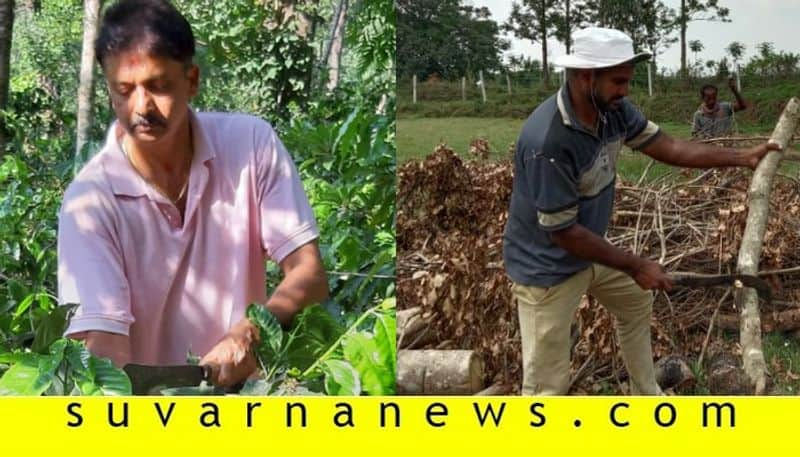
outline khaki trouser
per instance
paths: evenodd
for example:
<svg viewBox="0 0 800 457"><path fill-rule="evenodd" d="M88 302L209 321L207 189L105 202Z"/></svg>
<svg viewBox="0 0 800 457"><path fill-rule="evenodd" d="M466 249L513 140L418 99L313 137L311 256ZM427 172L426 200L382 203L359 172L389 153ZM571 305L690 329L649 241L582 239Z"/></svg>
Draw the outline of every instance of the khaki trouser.
<svg viewBox="0 0 800 457"><path fill-rule="evenodd" d="M662 393L655 380L650 334L650 326L653 298L652 292L643 290L627 274L599 264L594 264L589 268L577 273L564 282L548 288L543 288L514 284L512 289L517 301L521 333L524 376L522 390L522 395L565 395L569 387L570 327L583 294L588 292L617 318L617 334L624 362L630 375L631 394L640 395L658 395Z"/></svg>

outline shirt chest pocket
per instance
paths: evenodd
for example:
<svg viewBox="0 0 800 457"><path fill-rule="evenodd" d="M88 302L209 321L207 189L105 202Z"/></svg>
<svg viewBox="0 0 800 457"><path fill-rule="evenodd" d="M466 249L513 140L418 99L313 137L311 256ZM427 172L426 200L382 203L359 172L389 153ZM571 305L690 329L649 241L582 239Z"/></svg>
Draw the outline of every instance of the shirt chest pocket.
<svg viewBox="0 0 800 457"><path fill-rule="evenodd" d="M591 165L581 176L579 180L578 187L579 193L581 197L593 197L600 193L606 187L613 182L616 172L616 161L622 146L622 138L615 141L607 143L601 148L594 161Z"/></svg>

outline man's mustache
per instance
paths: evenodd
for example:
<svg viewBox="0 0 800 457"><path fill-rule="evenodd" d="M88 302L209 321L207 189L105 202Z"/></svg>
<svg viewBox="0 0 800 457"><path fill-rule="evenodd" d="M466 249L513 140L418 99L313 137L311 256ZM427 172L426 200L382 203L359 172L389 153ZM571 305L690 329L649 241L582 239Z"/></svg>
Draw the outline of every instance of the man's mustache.
<svg viewBox="0 0 800 457"><path fill-rule="evenodd" d="M163 127L166 126L166 120L159 116L154 114L142 116L140 115L135 115L131 123L131 128L135 128L140 126L144 127L159 126Z"/></svg>

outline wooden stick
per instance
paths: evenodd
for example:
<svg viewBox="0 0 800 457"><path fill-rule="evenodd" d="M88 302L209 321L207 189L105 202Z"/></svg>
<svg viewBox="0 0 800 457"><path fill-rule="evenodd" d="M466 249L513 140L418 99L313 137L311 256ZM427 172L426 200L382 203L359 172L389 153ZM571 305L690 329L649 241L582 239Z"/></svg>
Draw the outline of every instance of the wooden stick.
<svg viewBox="0 0 800 457"><path fill-rule="evenodd" d="M720 308L722 304L725 300L730 294L730 289L726 289L725 293L722 297L718 302L712 315L709 321L708 327L701 351L699 355L697 364L701 368L704 357L710 338L714 325L715 320L718 314Z"/></svg>
<svg viewBox="0 0 800 457"><path fill-rule="evenodd" d="M720 137L701 140L696 142L703 143L726 142L734 142L755 141L759 140L763 141L767 141L773 138L772 137L760 136L753 136L749 137ZM796 141L794 136L788 138L788 143L792 143Z"/></svg>
<svg viewBox="0 0 800 457"><path fill-rule="evenodd" d="M800 272L800 266L796 267L786 268L785 269L771 270L762 271L758 272L757 276L767 276L771 275L791 273L796 272Z"/></svg>
<svg viewBox="0 0 800 457"><path fill-rule="evenodd" d="M783 151L770 151L759 163L753 175L748 192L749 209L744 233L737 262L737 273L755 275L758 269L769 212L769 202L772 185L778 166L783 155ZM742 348L743 368L756 388L756 394L762 394L766 386L766 367L761 340L761 323L757 293L751 288L739 288L734 292L735 302L741 303L740 344ZM800 118L800 101L793 97L784 110L769 141L778 144L785 149L792 138Z"/></svg>

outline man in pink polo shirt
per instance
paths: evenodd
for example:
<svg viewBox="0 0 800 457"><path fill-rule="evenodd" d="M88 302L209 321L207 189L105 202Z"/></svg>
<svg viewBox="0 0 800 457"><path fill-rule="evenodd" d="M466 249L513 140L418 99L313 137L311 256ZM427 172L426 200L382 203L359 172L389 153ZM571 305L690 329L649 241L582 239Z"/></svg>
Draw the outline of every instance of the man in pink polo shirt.
<svg viewBox="0 0 800 457"><path fill-rule="evenodd" d="M244 316L249 303L262 303L286 326L304 306L324 300L329 290L316 241L319 231L293 162L271 125L252 116L193 112L187 103L199 92L199 69L192 61L195 49L194 37L186 19L166 0L121 0L106 11L95 47L117 119L110 127L104 147L81 171L66 191L59 217L58 252L58 283L60 303L80 303L66 334L84 340L93 354L111 358L119 367L129 362L148 364L181 364L189 353L203 356L201 363L212 365L214 382L222 387L236 384L254 372L257 365L251 350L258 338L258 331ZM269 299L266 295L265 260L277 261L285 276Z"/></svg>

